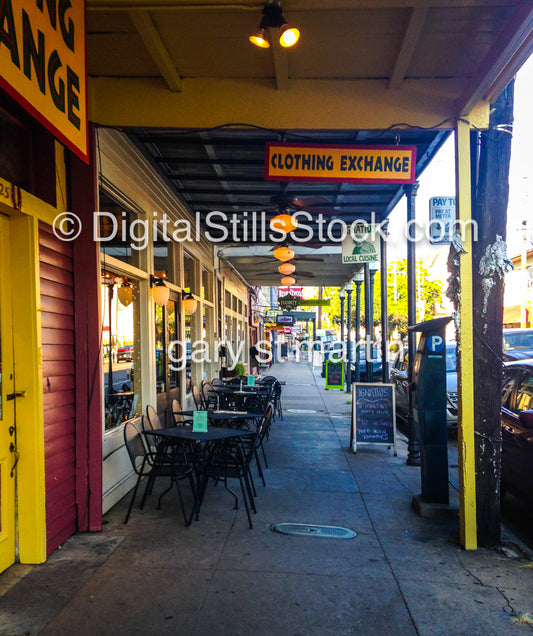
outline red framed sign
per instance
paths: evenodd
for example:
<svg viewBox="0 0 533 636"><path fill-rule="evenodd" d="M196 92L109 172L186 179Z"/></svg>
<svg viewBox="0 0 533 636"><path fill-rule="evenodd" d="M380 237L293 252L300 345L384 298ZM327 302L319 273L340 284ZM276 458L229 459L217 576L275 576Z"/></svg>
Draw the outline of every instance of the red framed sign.
<svg viewBox="0 0 533 636"><path fill-rule="evenodd" d="M416 176L416 146L355 146L296 144L268 142L266 146L265 165L265 180L341 182L384 183L395 183L399 184L414 183Z"/></svg>
<svg viewBox="0 0 533 636"><path fill-rule="evenodd" d="M86 15L85 0L44 0L40 2L28 0L0 0L0 86L50 131L59 140L86 162L88 158L87 76L86 69Z"/></svg>

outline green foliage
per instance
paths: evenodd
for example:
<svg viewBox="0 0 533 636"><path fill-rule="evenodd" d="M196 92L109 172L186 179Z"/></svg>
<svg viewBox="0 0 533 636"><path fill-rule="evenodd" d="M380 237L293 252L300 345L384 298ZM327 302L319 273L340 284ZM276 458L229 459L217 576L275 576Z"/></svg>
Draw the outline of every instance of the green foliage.
<svg viewBox="0 0 533 636"><path fill-rule="evenodd" d="M243 364L239 363L236 363L234 371L236 376L241 376L245 375L245 368Z"/></svg>
<svg viewBox="0 0 533 636"><path fill-rule="evenodd" d="M389 263L387 275L387 296L389 319L389 330L397 330L401 336L405 336L407 332L407 262L405 258ZM416 265L417 278L416 282L418 303L423 305L424 315L424 321L433 318L435 314L435 308L442 300L443 285L441 281L430 280L428 271L419 260ZM325 287L323 295L331 300L330 306L325 308L323 312L332 326L340 326L340 308L339 289L335 287ZM374 278L374 323L379 325L381 318L381 278L378 271ZM352 304L352 328L355 328L356 317L355 312L356 295L355 288L351 298ZM361 324L364 325L364 283L361 289ZM347 295L343 306L345 311L344 320L347 321Z"/></svg>

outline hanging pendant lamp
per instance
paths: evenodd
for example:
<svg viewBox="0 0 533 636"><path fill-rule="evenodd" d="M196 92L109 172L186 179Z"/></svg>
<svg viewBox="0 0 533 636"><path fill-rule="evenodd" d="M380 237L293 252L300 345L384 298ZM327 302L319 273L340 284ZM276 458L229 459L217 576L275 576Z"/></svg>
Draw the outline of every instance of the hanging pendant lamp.
<svg viewBox="0 0 533 636"><path fill-rule="evenodd" d="M289 262L284 263L278 267L278 270L281 274L286 275L290 275L294 272L296 268L293 264Z"/></svg>
<svg viewBox="0 0 533 636"><path fill-rule="evenodd" d="M298 227L298 220L291 215L286 213L282 213L272 218L270 222L270 226L272 230L278 231L282 232L286 234L290 233Z"/></svg>
<svg viewBox="0 0 533 636"><path fill-rule="evenodd" d="M283 246L274 250L273 254L275 258L283 262L289 261L294 258L295 252L291 249L285 246Z"/></svg>
<svg viewBox="0 0 533 636"><path fill-rule="evenodd" d="M286 286L290 286L294 284L295 283L295 279L293 277L289 276L286 276L281 279L281 283Z"/></svg>

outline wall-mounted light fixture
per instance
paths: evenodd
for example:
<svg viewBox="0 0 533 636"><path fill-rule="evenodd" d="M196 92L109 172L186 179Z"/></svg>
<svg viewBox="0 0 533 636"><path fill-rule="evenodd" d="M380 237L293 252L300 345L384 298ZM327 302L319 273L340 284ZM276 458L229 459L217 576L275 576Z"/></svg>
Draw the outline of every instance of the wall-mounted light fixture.
<svg viewBox="0 0 533 636"><path fill-rule="evenodd" d="M195 313L197 306L197 300L195 299L190 291L186 290L182 298L182 304L183 308L186 313L191 314Z"/></svg>
<svg viewBox="0 0 533 636"><path fill-rule="evenodd" d="M277 231L282 232L286 234L290 233L298 227L298 219L287 213L283 213L279 214L271 219L270 224L271 229Z"/></svg>
<svg viewBox="0 0 533 636"><path fill-rule="evenodd" d="M293 277L289 276L286 276L281 279L281 283L286 286L290 286L294 284L295 283L295 279Z"/></svg>
<svg viewBox="0 0 533 636"><path fill-rule="evenodd" d="M170 291L166 286L163 278L159 278L151 274L150 279L150 285L152 289L152 295L155 303L161 307L166 305L169 299Z"/></svg>
<svg viewBox="0 0 533 636"><path fill-rule="evenodd" d="M269 29L274 28L279 28L279 42L281 46L286 48L292 46L298 42L300 35L299 30L294 27L290 27L283 15L279 0L268 0L263 7L263 16L258 28L258 31L249 37L250 42L261 48L269 48L270 44L269 39Z"/></svg>
<svg viewBox="0 0 533 636"><path fill-rule="evenodd" d="M281 274L286 275L290 275L294 272L296 268L293 264L289 262L284 263L278 267L278 270Z"/></svg>
<svg viewBox="0 0 533 636"><path fill-rule="evenodd" d="M117 295L118 299L124 307L128 307L131 303L133 299L133 289L129 280L125 278L122 284L117 291Z"/></svg>
<svg viewBox="0 0 533 636"><path fill-rule="evenodd" d="M275 258L283 262L288 261L295 257L295 252L291 249L285 246L283 246L274 250L273 254Z"/></svg>

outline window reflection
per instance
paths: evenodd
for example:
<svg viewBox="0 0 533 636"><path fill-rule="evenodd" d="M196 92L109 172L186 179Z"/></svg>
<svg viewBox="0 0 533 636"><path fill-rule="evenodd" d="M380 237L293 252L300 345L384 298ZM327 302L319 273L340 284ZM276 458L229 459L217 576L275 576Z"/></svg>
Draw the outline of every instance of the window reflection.
<svg viewBox="0 0 533 636"><path fill-rule="evenodd" d="M171 298L165 306L161 307L155 304L155 330L156 354L155 358L156 372L157 411L163 417L164 411L169 409L173 399L179 399L179 384L180 372L184 365L183 356L183 348L179 340L179 315L177 309L177 302Z"/></svg>
<svg viewBox="0 0 533 636"><path fill-rule="evenodd" d="M104 192L100 190L99 199L100 210L99 223L100 251L104 254L138 267L140 266L140 256L142 252L142 248L148 238L143 233L138 231L140 226L134 224L138 217L134 212L127 210Z"/></svg>
<svg viewBox="0 0 533 636"><path fill-rule="evenodd" d="M138 320L138 285L136 281L115 275L111 272L103 272L101 290L103 313L102 351L104 372L105 410L105 425L106 431L115 428L141 411L140 394L140 384L141 374Z"/></svg>

